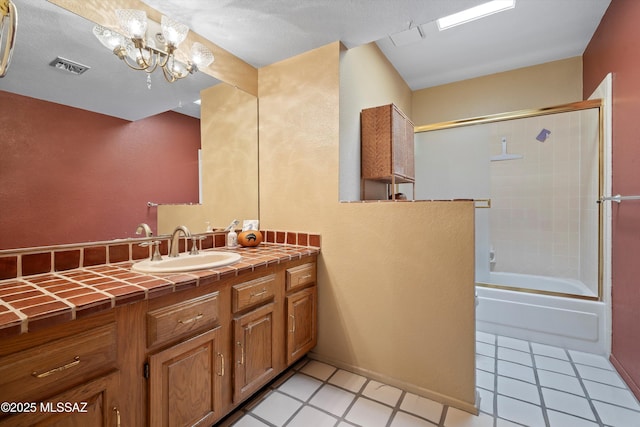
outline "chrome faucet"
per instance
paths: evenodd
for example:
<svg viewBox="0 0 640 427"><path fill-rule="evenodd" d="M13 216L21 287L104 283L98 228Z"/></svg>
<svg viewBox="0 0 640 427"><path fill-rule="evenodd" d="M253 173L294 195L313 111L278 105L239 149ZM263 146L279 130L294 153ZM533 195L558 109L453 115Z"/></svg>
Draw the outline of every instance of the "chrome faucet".
<svg viewBox="0 0 640 427"><path fill-rule="evenodd" d="M179 247L179 240L178 240L180 232L182 232L186 238L190 238L191 234L187 227L183 225L176 227L172 234L171 240L170 251L169 257L178 257Z"/></svg>
<svg viewBox="0 0 640 427"><path fill-rule="evenodd" d="M154 235L151 229L148 224L144 223L140 223L136 228L135 234L139 235L144 231L146 237L150 237Z"/></svg>

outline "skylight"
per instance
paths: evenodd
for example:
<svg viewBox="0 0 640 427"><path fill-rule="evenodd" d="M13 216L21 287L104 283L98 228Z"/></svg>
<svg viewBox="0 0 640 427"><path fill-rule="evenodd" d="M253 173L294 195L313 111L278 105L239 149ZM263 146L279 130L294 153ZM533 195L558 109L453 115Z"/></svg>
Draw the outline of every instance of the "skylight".
<svg viewBox="0 0 640 427"><path fill-rule="evenodd" d="M493 0L448 16L438 19L437 24L440 31L459 25L473 21L499 12L511 9L515 7L515 0Z"/></svg>

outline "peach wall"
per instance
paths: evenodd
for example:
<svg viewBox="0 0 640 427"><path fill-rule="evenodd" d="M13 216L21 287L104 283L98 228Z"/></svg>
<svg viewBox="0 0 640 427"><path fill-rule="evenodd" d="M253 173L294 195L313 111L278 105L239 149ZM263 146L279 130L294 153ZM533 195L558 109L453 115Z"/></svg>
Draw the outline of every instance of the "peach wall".
<svg viewBox="0 0 640 427"><path fill-rule="evenodd" d="M137 223L148 222L155 231L156 210L147 208L147 202L194 202L198 199L197 151L200 145L199 120L173 112L169 112L136 122L132 122L48 102L0 91L0 221L0 249L114 239L133 236Z"/></svg>
<svg viewBox="0 0 640 427"><path fill-rule="evenodd" d="M520 110L553 106L582 100L582 59L577 57L538 65L416 91L413 97L412 118L416 126Z"/></svg>
<svg viewBox="0 0 640 427"><path fill-rule="evenodd" d="M235 219L239 220L241 225L244 219L259 219L258 194L258 139L257 125L258 105L256 97L227 84L219 84L202 91L201 121L202 135L202 205L176 205L160 206L158 212L158 230L162 233L171 233L177 225L186 225L191 232L204 232L208 223L216 229L224 228Z"/></svg>
<svg viewBox="0 0 640 427"><path fill-rule="evenodd" d="M259 70L260 210L262 227L318 232L323 242L318 271L319 295L319 341L313 356L358 372L364 372L389 383L469 411L475 412L475 323L473 249L473 202L414 202L342 203L338 202L340 144L355 142L342 140L341 129L359 124L359 109L342 109L346 105L374 102L376 86L364 87L348 79L358 74L348 73L341 61L341 45L334 43ZM388 69L380 73L379 85L394 72ZM352 62L348 67L363 67Z"/></svg>
<svg viewBox="0 0 640 427"><path fill-rule="evenodd" d="M640 2L633 1L613 0L583 55L584 69L584 92L586 97L598 86L608 73L613 73L612 182L612 194L640 195L640 181L638 175L638 165L640 161L640 150L637 143L640 126L638 119L640 115L640 58L637 54L640 50L640 27L636 24L640 18ZM637 318L640 307L640 265L637 260L640 249L640 203L630 201L619 204L612 203L612 352L611 359L636 396L640 399L640 323Z"/></svg>

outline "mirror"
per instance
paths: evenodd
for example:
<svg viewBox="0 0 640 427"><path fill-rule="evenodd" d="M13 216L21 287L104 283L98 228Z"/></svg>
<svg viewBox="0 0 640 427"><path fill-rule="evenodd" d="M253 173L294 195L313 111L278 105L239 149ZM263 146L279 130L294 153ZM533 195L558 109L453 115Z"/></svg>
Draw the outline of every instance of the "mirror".
<svg viewBox="0 0 640 427"><path fill-rule="evenodd" d="M202 72L172 84L166 82L160 73L152 73L151 89L147 88L146 73L131 70L105 49L92 34L93 23L47 1L14 0L20 19L11 68L0 82L0 125L2 157L0 161L0 236L0 250L135 237L136 224L148 222L157 234L156 217L166 204L181 203L192 204L186 208L198 209L198 148L203 140L202 184L205 204L208 194L223 194L221 190L206 182L225 182L227 188L242 196L242 207L234 208L235 199L226 197L225 207L247 218L257 218L257 98ZM244 147L250 153L243 157L243 169L256 171L230 182L222 175L220 165L207 165L205 141ZM209 118L217 133L208 131L207 124L199 122L200 110L192 101L200 98L200 91L217 88L215 97L230 96L216 112L224 113L224 118ZM48 64L59 56L91 67L79 76ZM206 227L204 221L194 228L192 232L204 232ZM213 224L220 225L215 217L203 214ZM208 207L218 212L219 207L211 201ZM147 202L160 203L160 207L148 207ZM240 93L248 101L240 106ZM203 111L208 102L203 92ZM229 165L236 160L228 156ZM240 109L231 112L234 104Z"/></svg>

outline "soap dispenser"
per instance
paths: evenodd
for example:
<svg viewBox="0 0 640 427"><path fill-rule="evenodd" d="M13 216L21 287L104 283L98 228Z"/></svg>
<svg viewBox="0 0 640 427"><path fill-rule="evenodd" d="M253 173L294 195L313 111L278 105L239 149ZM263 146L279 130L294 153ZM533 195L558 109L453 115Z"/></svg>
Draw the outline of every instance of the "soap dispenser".
<svg viewBox="0 0 640 427"><path fill-rule="evenodd" d="M236 231L232 228L229 232L227 236L227 247L230 248L236 248L238 244L238 239Z"/></svg>
<svg viewBox="0 0 640 427"><path fill-rule="evenodd" d="M236 248L238 245L238 237L235 228L239 223L240 222L236 219L235 218L232 222L224 231L228 231L227 240L227 247L230 248Z"/></svg>

